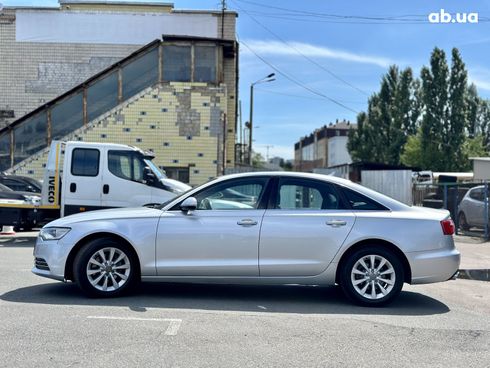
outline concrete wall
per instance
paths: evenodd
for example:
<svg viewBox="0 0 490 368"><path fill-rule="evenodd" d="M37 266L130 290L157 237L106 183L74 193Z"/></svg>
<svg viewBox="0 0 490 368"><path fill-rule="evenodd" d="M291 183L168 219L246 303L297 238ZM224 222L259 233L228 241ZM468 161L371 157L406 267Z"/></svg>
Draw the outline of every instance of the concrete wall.
<svg viewBox="0 0 490 368"><path fill-rule="evenodd" d="M377 171L371 170L363 170L361 173L361 184L367 187L386 195L408 205L413 205L412 196L412 170L381 170Z"/></svg>
<svg viewBox="0 0 490 368"><path fill-rule="evenodd" d="M24 39L20 42L16 37L17 31L17 20L28 14L52 14L57 16L84 15L90 16L91 12L99 18L107 12L107 17L121 17L121 21L131 17L130 8L124 7L120 9L113 6L103 6L96 9L74 9L80 5L66 3L62 11L56 8L46 9L26 9L4 8L0 13L0 128L19 118L43 104L53 99L138 49L149 41L163 37L161 31L143 35L145 40L141 43L129 42L121 42L122 38L115 38L112 42L108 39L102 43L93 41L73 40L69 42L52 42ZM169 5L163 5L159 12L155 9L136 5L133 11L136 18L169 17L188 20L186 22L192 24L192 18L207 19L216 27L212 34L220 37L223 29L223 38L235 40L236 13L225 12L223 27L221 13L214 11L185 11L173 10L169 13ZM235 91L236 59L225 60L224 68L225 78L229 91ZM227 117L234 134L236 105L231 103L227 112ZM229 95L234 102L238 98L235 92ZM131 25L124 22L126 29L131 30ZM7 116L10 111L15 112L13 117ZM31 23L31 28L35 31L36 25Z"/></svg>
<svg viewBox="0 0 490 368"><path fill-rule="evenodd" d="M352 161L351 157L347 149L348 136L335 136L328 139L328 167L346 164L351 163Z"/></svg>

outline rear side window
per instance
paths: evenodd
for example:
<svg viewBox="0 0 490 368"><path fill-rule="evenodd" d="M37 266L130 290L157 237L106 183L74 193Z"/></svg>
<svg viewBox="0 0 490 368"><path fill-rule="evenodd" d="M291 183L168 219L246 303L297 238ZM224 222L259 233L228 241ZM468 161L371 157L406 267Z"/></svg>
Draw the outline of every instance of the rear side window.
<svg viewBox="0 0 490 368"><path fill-rule="evenodd" d="M333 185L313 180L290 178L280 178L276 206L277 209L288 210L324 210L343 209L344 207L339 194L335 189Z"/></svg>
<svg viewBox="0 0 490 368"><path fill-rule="evenodd" d="M483 190L481 189L473 189L470 193L470 198L475 199L473 200L483 201L484 199Z"/></svg>
<svg viewBox="0 0 490 368"><path fill-rule="evenodd" d="M350 206L354 210L388 210L387 208L371 199L357 192L344 187L341 189Z"/></svg>
<svg viewBox="0 0 490 368"><path fill-rule="evenodd" d="M99 162L100 154L99 150L95 149L75 148L72 154L71 174L75 176L84 176L93 177L98 176L99 170Z"/></svg>

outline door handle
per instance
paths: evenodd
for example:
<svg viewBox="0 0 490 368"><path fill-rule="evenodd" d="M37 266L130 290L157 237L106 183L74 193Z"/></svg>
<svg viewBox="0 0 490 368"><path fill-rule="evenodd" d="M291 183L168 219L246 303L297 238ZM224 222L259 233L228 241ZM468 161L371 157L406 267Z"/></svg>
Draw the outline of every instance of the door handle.
<svg viewBox="0 0 490 368"><path fill-rule="evenodd" d="M345 226L347 223L346 221L342 220L331 220L326 222L326 225L330 226L335 227Z"/></svg>
<svg viewBox="0 0 490 368"><path fill-rule="evenodd" d="M103 186L103 194L108 194L109 192L109 186L110 185L106 184L104 185Z"/></svg>
<svg viewBox="0 0 490 368"><path fill-rule="evenodd" d="M71 183L70 186L70 191L71 193L75 193L76 191L76 183Z"/></svg>
<svg viewBox="0 0 490 368"><path fill-rule="evenodd" d="M253 226L257 225L258 222L254 220L250 219L244 219L237 222L238 225L247 227L248 226Z"/></svg>

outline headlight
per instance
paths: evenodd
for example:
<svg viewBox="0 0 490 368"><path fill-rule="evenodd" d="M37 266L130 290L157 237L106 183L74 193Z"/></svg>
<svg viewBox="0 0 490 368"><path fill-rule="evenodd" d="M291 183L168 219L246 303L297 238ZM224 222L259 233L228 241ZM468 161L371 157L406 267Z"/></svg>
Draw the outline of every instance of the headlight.
<svg viewBox="0 0 490 368"><path fill-rule="evenodd" d="M40 203L41 198L38 196L32 195L25 195L25 200L30 203L35 205L39 205Z"/></svg>
<svg viewBox="0 0 490 368"><path fill-rule="evenodd" d="M43 240L58 240L62 238L64 236L71 230L70 228L54 227L49 227L47 228L42 228L39 234L39 237Z"/></svg>

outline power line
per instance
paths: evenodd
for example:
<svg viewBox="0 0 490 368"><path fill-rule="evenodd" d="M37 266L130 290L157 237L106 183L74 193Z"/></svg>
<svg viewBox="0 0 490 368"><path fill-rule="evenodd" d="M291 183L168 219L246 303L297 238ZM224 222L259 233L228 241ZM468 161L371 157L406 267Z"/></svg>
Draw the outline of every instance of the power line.
<svg viewBox="0 0 490 368"><path fill-rule="evenodd" d="M322 70L326 72L334 78L361 93L369 97L368 93L352 84L336 74L305 54L300 50L294 46L290 44L277 34L257 20L244 9L238 6L239 9L247 14L253 21L275 37L280 41L292 49L297 53L302 56L302 57Z"/></svg>
<svg viewBox="0 0 490 368"><path fill-rule="evenodd" d="M266 89L260 88L256 88L253 90L260 92L264 92L266 93L280 95L289 97L300 98L311 100L325 100L322 98L318 97L311 97L303 95L299 95L290 93L286 93L273 90ZM342 103L365 104L367 102L365 101L353 101L337 100Z"/></svg>
<svg viewBox="0 0 490 368"><path fill-rule="evenodd" d="M254 11L258 16L267 16L273 18L301 21L313 21L310 19L301 19L287 18L287 16L300 17L313 17L331 19L336 19L339 21L323 20L318 20L315 22L336 23L361 24L423 24L421 23L429 24L427 18L427 14L406 14L390 16L369 16L349 15L315 12L305 10L285 8L277 6L267 5L253 1L247 0L234 0L239 2L252 5L258 7L276 10L279 10L283 13L266 13ZM480 14L479 19L480 22L488 22L490 18Z"/></svg>
<svg viewBox="0 0 490 368"><path fill-rule="evenodd" d="M249 46L245 42L241 41L239 42L242 44L259 59L274 70L276 72L293 83L308 91L329 101L347 110L356 114L359 112L334 99L320 92L319 92L304 84L295 78L289 75L278 68L274 65L258 54Z"/></svg>

